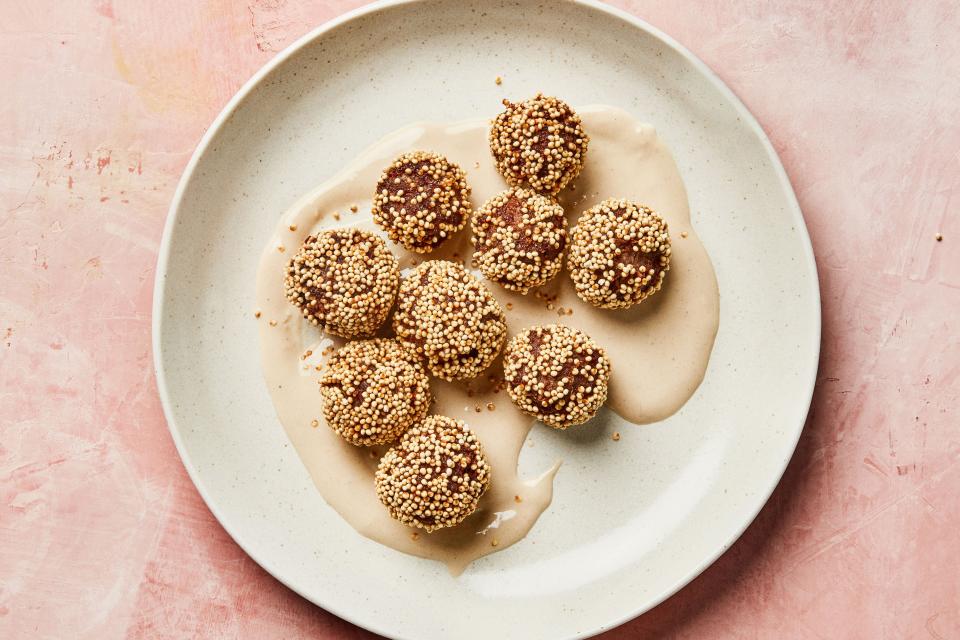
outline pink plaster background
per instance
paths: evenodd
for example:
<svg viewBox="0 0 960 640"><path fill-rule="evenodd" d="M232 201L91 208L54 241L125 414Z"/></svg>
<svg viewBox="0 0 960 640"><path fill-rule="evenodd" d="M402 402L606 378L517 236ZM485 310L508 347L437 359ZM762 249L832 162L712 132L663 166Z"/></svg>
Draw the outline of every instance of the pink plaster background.
<svg viewBox="0 0 960 640"><path fill-rule="evenodd" d="M155 2L127 0L37 1L0 4L0 560L0 638L371 638L288 591L245 556L214 520L187 477L168 435L151 372L150 315L156 253L175 184L202 132L245 79L298 35L362 2L355 0L183 0ZM747 104L769 133L793 181L808 223L819 263L824 308L823 357L811 418L786 476L760 517L724 557L674 598L605 638L960 638L960 426L952 404L960 394L960 214L960 9L955 1L892 2L859 0L750 2L633 0L615 2L673 35L707 62Z"/></svg>

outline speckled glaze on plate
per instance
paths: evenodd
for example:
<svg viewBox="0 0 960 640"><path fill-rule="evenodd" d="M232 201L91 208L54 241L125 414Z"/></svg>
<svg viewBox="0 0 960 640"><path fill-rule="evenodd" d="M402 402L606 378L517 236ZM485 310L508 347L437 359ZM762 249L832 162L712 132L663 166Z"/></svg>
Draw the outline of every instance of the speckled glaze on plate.
<svg viewBox="0 0 960 640"><path fill-rule="evenodd" d="M158 265L154 310L154 349L160 393L174 440L201 495L228 532L258 563L304 597L370 630L398 638L576 638L599 633L651 608L696 576L732 543L753 519L777 483L793 451L809 406L819 351L819 297L815 265L800 211L775 152L751 115L706 67L668 37L626 14L592 2L509 2L430 0L372 5L323 26L278 55L239 92L209 129L184 174L171 208ZM653 124L674 153L687 186L693 222L715 265L721 294L720 328L705 382L682 410L664 422L637 428L606 412L591 429L564 433L534 428L521 459L521 472L566 460L555 484L554 502L522 543L478 561L456 579L442 565L398 553L360 536L320 499L280 426L262 380L253 312L253 279L262 247L284 209L384 134L416 120L449 121L496 114L501 97L525 98L539 90L560 95L574 105L602 103L618 106Z"/></svg>

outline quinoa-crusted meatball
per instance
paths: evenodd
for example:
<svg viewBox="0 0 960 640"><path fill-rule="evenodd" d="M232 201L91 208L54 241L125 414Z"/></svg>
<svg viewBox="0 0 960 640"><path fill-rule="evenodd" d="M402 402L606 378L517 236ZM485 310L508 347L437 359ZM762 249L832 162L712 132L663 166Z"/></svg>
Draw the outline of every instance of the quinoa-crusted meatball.
<svg viewBox="0 0 960 640"><path fill-rule="evenodd" d="M594 416L607 399L610 364L605 351L583 332L563 325L533 326L514 337L507 346L504 358L504 376L508 393L520 410L537 418L549 426L562 429L585 422Z"/></svg>
<svg viewBox="0 0 960 640"><path fill-rule="evenodd" d="M568 267L578 295L585 301L597 307L614 309L631 307L660 290L666 273L670 268L671 243L666 222L648 207L621 199L608 199L586 211L581 217L572 231Z"/></svg>
<svg viewBox="0 0 960 640"><path fill-rule="evenodd" d="M557 98L539 93L534 98L518 103L502 100L506 109L493 120L489 136L490 147L499 171L511 186L528 185L537 192L555 195L578 176L583 166L589 140L582 127L580 118L567 103Z"/></svg>
<svg viewBox="0 0 960 640"><path fill-rule="evenodd" d="M471 212L470 193L465 174L460 167L439 154L423 151L416 151L399 156L382 174L374 197L372 213L375 222L384 229L392 240L401 244L407 249L419 253L430 252L463 227Z"/></svg>
<svg viewBox="0 0 960 640"><path fill-rule="evenodd" d="M421 364L393 339L374 339L349 343L340 349L329 359L327 368L319 382L325 420L332 429L350 443L359 446L370 446L394 441L412 425L418 423L426 416L431 400L428 377Z"/></svg>
<svg viewBox="0 0 960 640"><path fill-rule="evenodd" d="M532 287L540 286L554 277L562 267L562 260L567 241L567 230L564 212L561 206L549 198L523 188L512 188L491 198L475 215L472 223L473 241L476 248L475 257L480 271L489 279L507 288L524 294Z"/></svg>
<svg viewBox="0 0 960 640"><path fill-rule="evenodd" d="M348 338L370 335L384 322L395 300L399 279L399 265L382 239L368 232L356 229L335 229L307 237L302 247L287 265L284 286L284 291L288 300L300 309L306 319L326 332Z"/></svg>
<svg viewBox="0 0 960 640"><path fill-rule="evenodd" d="M375 476L376 490L381 502L389 508L391 516L404 524L432 531L441 528L455 526L475 511L479 500L489 485L491 472L478 439L463 422L444 416L430 416L407 432L396 446L390 449L381 460Z"/></svg>
<svg viewBox="0 0 960 640"><path fill-rule="evenodd" d="M483 284L459 264L436 260L422 263L401 282L393 326L399 340L426 360L426 367L436 376L448 380L472 378L488 367L500 352L506 333L506 322L502 308Z"/></svg>

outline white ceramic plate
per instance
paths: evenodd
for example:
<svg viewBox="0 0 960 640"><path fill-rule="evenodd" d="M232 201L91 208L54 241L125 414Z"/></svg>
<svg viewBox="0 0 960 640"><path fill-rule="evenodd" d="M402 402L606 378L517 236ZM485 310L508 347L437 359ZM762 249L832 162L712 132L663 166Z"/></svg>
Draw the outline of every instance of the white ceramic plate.
<svg viewBox="0 0 960 640"><path fill-rule="evenodd" d="M183 176L167 223L158 267L154 309L154 348L159 389L173 438L196 487L227 531L260 565L304 597L353 622L384 635L405 638L570 638L591 635L640 614L672 594L716 559L752 521L781 477L802 429L815 380L819 349L819 291L810 243L788 179L761 128L738 100L702 63L668 37L627 14L590 2L510 2L430 0L373 5L324 25L276 57L238 93L208 131ZM674 152L689 192L693 221L714 262L721 292L721 326L705 382L683 410L665 422L644 427L621 424L608 414L601 438L534 428L520 468L542 469L558 457L566 461L557 478L554 503L523 542L475 563L461 578L451 578L443 566L397 553L359 536L319 497L279 424L262 380L253 310L254 274L262 248L283 210L385 133L416 120L450 121L497 113L500 97L524 98L540 90L559 95L574 105L602 103L618 106L653 124ZM615 428L624 434L620 443L607 437Z"/></svg>

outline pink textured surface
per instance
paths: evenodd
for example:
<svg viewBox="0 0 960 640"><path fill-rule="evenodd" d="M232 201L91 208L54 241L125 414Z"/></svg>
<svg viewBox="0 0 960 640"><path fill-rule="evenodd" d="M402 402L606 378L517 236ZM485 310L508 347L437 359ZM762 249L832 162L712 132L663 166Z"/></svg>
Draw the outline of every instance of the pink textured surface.
<svg viewBox="0 0 960 640"><path fill-rule="evenodd" d="M4 3L0 43L0 266L0 638L371 637L289 592L244 555L209 513L188 478L168 436L151 371L150 314L155 260L167 208L180 173L205 128L240 85L276 52L310 29L362 2L270 0L85 1ZM960 393L960 346L955 334L960 305L960 39L960 10L953 0L906 3L797 0L747 3L645 0L616 2L679 39L715 69L759 118L783 159L804 210L819 264L823 299L823 355L813 410L795 457L770 503L738 543L702 576L662 606L604 637L737 638L960 638L960 432L952 403Z"/></svg>

